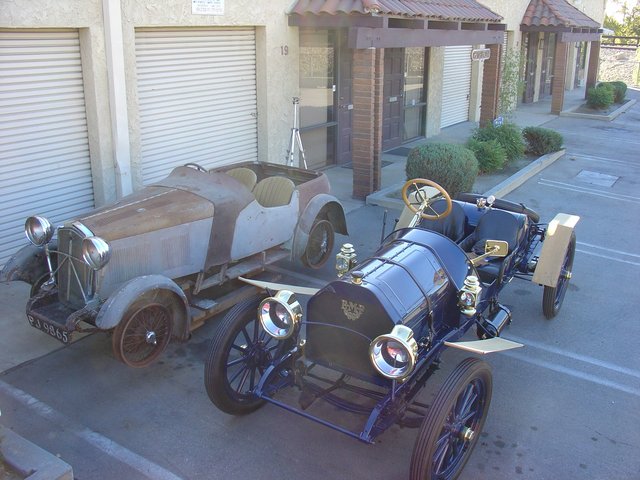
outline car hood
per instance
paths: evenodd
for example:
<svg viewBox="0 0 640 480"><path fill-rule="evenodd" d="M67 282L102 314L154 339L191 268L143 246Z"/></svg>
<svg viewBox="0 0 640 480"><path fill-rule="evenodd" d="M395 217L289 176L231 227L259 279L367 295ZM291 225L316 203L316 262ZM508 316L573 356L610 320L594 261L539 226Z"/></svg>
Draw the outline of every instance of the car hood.
<svg viewBox="0 0 640 480"><path fill-rule="evenodd" d="M194 194L173 188L151 186L147 187L136 193L123 198L119 202L104 208L96 210L78 220L94 234L108 241L112 241L203 219L212 217L214 213L214 204Z"/></svg>
<svg viewBox="0 0 640 480"><path fill-rule="evenodd" d="M210 247L206 267L228 261L236 219L239 213L254 199L253 195L232 177L216 172L206 173L187 167L177 167L168 177L133 194L125 197L116 203L104 208L98 209L77 220L90 230L95 235L103 238L108 241L112 241L213 217L215 210L216 221L209 240Z"/></svg>

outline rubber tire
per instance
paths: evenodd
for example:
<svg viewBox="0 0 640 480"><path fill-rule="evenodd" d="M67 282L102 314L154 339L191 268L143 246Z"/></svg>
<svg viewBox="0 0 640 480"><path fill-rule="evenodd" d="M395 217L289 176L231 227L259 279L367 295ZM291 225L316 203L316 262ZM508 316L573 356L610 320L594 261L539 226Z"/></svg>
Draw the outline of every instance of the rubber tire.
<svg viewBox="0 0 640 480"><path fill-rule="evenodd" d="M318 269L325 265L332 253L335 240L335 234L332 223L325 219L316 219L310 231L306 247L301 259L303 264L307 267L313 269ZM322 235L326 232L327 240L326 251L322 253L321 259L315 261L311 258L315 256L315 252L310 251L318 242L313 236ZM324 233L319 229L325 229Z"/></svg>
<svg viewBox="0 0 640 480"><path fill-rule="evenodd" d="M474 447L480 437L489 407L492 393L492 379L491 368L486 362L471 357L460 362L454 370L447 378L438 392L421 425L413 450L410 469L410 480L452 480L457 478L470 457ZM468 442L462 455L456 462L455 468L444 476L434 475L432 468L433 459L435 452L436 442L441 436L447 417L457 402L459 397L471 382L481 380L484 385L484 396L481 408L482 413L475 426L473 438Z"/></svg>
<svg viewBox="0 0 640 480"><path fill-rule="evenodd" d="M242 415L250 413L261 407L266 401L249 395L237 394L227 380L226 365L232 345L243 328L252 321L258 322L257 315L257 309L261 300L267 297L258 295L247 299L235 305L224 317L218 327L215 334L210 343L205 364L204 377L205 388L212 403L223 412L233 415ZM267 334L259 327L265 336ZM256 367L253 373L258 373Z"/></svg>
<svg viewBox="0 0 640 480"><path fill-rule="evenodd" d="M161 296L153 299L143 298L137 300L130 306L120 322L114 330L112 338L112 350L116 358L130 367L135 368L142 368L147 366L154 362L162 353L166 348L170 341L173 332L174 316L172 312L171 297ZM161 337L160 341L152 351L143 360L137 361L133 361L127 357L124 351L124 340L131 323L137 314L150 307L159 307L159 311L163 311L167 318L167 323L165 327L167 330L165 335Z"/></svg>
<svg viewBox="0 0 640 480"><path fill-rule="evenodd" d="M565 279L562 285L554 287L544 286L542 306L543 308L543 313L547 319L553 319L560 311L568 286L570 279ZM563 260L563 265L561 272L562 276L562 270L568 271L571 274L575 254L576 244L576 239L575 232L572 232L568 247Z"/></svg>

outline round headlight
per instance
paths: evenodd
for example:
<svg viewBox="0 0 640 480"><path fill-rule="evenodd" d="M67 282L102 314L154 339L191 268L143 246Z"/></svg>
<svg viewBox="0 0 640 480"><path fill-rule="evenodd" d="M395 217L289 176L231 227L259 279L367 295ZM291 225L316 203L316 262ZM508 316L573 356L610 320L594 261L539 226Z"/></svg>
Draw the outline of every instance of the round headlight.
<svg viewBox="0 0 640 480"><path fill-rule="evenodd" d="M82 255L85 262L94 270L99 270L105 266L108 262L111 254L109 246L107 242L101 238L93 236L91 237L84 238L82 242Z"/></svg>
<svg viewBox="0 0 640 480"><path fill-rule="evenodd" d="M391 333L379 336L371 342L369 349L369 353L371 361L376 370L383 376L390 379L402 379L409 375L413 370L416 363L418 347L417 343L413 337L413 333L411 329L403 325L396 325L393 329Z"/></svg>
<svg viewBox="0 0 640 480"><path fill-rule="evenodd" d="M475 295L469 292L465 291L461 291L459 297L459 304L462 306L466 307L470 307L475 306L476 299Z"/></svg>
<svg viewBox="0 0 640 480"><path fill-rule="evenodd" d="M278 340L282 340L290 337L294 333L299 322L302 316L302 309L293 292L285 290L281 290L275 296L264 299L260 304L258 311L259 318L262 328L270 335Z"/></svg>
<svg viewBox="0 0 640 480"><path fill-rule="evenodd" d="M45 218L41 216L30 216L25 223L25 234L30 242L37 246L42 246L50 242L53 235L53 230L49 221Z"/></svg>

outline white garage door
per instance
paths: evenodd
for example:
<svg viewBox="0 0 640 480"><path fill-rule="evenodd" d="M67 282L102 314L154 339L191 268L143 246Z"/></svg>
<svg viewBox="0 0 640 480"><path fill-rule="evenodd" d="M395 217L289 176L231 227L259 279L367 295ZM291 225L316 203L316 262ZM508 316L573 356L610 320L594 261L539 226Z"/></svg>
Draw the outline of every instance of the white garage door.
<svg viewBox="0 0 640 480"><path fill-rule="evenodd" d="M12 253L27 243L23 230L25 217L35 214L44 215L55 224L93 208L94 201L88 142L80 49L77 31L0 31L0 188L2 201L0 205L0 265L4 264Z"/></svg>
<svg viewBox="0 0 640 480"><path fill-rule="evenodd" d="M443 86L441 128L469 120L470 91L471 85L471 56L472 46L446 46L445 50L443 74Z"/></svg>
<svg viewBox="0 0 640 480"><path fill-rule="evenodd" d="M142 174L144 183L149 183L164 177L175 166L193 162L209 168L239 161L257 160L257 127L255 30L245 29L141 29L136 31L136 59L141 137Z"/></svg>

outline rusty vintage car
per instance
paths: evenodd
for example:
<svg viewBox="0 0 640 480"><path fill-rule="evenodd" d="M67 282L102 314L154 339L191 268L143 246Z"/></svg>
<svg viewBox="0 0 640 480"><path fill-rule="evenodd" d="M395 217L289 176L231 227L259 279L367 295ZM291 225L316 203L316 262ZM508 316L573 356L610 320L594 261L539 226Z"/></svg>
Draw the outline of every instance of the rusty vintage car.
<svg viewBox="0 0 640 480"><path fill-rule="evenodd" d="M158 358L171 339L186 340L192 331L212 315L229 307L250 293L239 287L236 278L264 271L266 265L288 258L315 269L321 267L332 253L335 232L347 234L345 215L340 202L331 195L327 176L323 173L275 164L246 162L209 171L194 163L175 168L168 177L112 204L95 210L55 228L42 216L31 216L25 222L25 233L31 244L22 248L8 261L0 275L0 281L25 281L33 287L25 310L30 324L66 344L70 342L75 331L113 331L112 343L115 356L129 366L142 368Z"/></svg>

